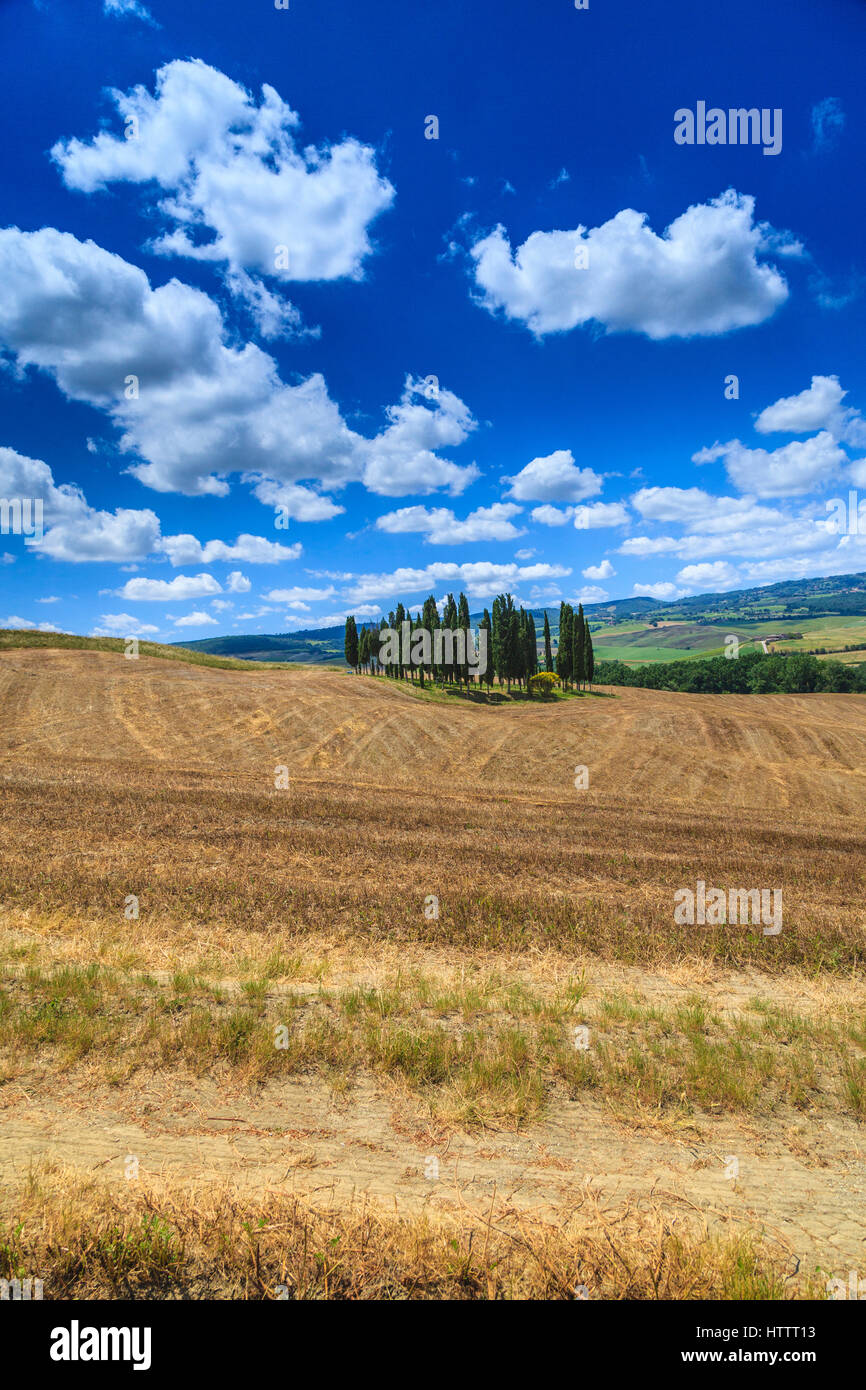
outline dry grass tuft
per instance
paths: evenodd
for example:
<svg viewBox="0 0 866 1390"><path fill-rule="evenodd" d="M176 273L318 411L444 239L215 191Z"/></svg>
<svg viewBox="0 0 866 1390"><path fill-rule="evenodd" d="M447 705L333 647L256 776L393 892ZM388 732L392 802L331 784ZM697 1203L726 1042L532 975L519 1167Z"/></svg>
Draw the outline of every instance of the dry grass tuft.
<svg viewBox="0 0 866 1390"><path fill-rule="evenodd" d="M822 1296L822 1285L799 1274L796 1263L755 1235L712 1236L700 1223L668 1219L657 1204L605 1212L590 1194L582 1194L554 1225L494 1199L483 1209L464 1208L458 1217L439 1213L400 1217L365 1201L335 1210L316 1206L296 1196L271 1191L256 1201L241 1200L231 1189L146 1189L133 1184L117 1195L62 1168L47 1166L32 1174L17 1198L4 1198L0 1239L0 1277L40 1277L49 1298L438 1299L792 1299Z"/></svg>

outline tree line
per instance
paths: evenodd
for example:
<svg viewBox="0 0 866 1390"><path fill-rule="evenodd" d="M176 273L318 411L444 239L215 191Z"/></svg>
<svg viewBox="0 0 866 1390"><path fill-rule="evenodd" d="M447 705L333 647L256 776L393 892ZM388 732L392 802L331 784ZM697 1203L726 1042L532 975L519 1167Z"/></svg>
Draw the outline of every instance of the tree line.
<svg viewBox="0 0 866 1390"><path fill-rule="evenodd" d="M549 694L557 682L564 690L592 685L595 663L591 634L580 603L576 612L569 603L561 603L559 634L555 655L548 615L545 609L541 654L533 613L518 606L510 592L496 596L490 610L485 608L480 622L478 648L472 633L468 601L462 592L457 599L449 593L440 612L434 596L429 596L414 617L401 603L377 623L357 625L354 615L346 618L344 645L345 660L354 671L419 682L457 683L493 686L495 680L510 692L513 685L530 693ZM385 659L386 645L385 634L390 631L403 635L406 623L410 650L422 650L423 644L414 642L415 633L426 632L433 639L437 633L463 634L459 650L475 652L486 642L486 668L482 673L467 660L455 661L452 654L459 644L450 641L444 648L451 658L436 662L432 639L424 657L406 664Z"/></svg>
<svg viewBox="0 0 866 1390"><path fill-rule="evenodd" d="M597 669L597 681L602 684L703 693L759 693L866 692L866 676L855 666L832 661L821 661L804 652L782 653L745 652L734 658L718 657L646 664L632 669L620 661L601 661Z"/></svg>

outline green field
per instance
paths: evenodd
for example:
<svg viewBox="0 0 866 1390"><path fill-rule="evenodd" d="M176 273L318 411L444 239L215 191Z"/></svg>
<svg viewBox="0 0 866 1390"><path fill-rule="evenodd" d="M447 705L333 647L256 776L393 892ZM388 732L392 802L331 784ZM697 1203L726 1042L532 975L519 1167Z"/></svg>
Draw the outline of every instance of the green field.
<svg viewBox="0 0 866 1390"><path fill-rule="evenodd" d="M736 635L742 647L760 646L761 639L767 640L769 651L810 651L820 647L832 650L863 643L864 653L839 653L839 660L866 661L866 617L857 615L829 615L815 618L773 618L757 622L739 620L734 617L723 625L682 621L658 622L656 626L633 621L598 628L593 633L594 650L598 660L619 660L631 665L687 659L698 659L723 654L728 635Z"/></svg>
<svg viewBox="0 0 866 1390"><path fill-rule="evenodd" d="M676 621L654 625L631 622L602 628L593 633L594 650L598 660L619 660L631 664L705 658L724 653L726 638L736 634L742 646L754 645L764 630L769 634L779 630L770 623L730 622L723 626Z"/></svg>
<svg viewBox="0 0 866 1390"><path fill-rule="evenodd" d="M779 650L808 650L817 646L831 648L837 648L862 643L866 649L866 617L855 615L839 615L808 619L801 619L796 622L796 628L804 634L802 639L775 643Z"/></svg>

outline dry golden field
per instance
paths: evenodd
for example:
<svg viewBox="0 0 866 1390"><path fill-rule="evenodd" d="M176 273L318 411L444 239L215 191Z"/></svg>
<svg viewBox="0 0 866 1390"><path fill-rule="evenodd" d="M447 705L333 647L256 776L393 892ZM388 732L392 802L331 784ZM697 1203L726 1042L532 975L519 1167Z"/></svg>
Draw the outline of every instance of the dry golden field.
<svg viewBox="0 0 866 1390"><path fill-rule="evenodd" d="M866 1233L865 869L866 699L858 696L695 696L626 689L555 703L490 707L420 696L386 682L323 669L219 669L144 656L20 646L0 651L0 962L4 987L0 1004L0 1275L38 1273L57 1295L113 1294L326 1297L566 1297L795 1297L862 1266ZM703 879L709 886L782 888L785 926L775 938L747 926L687 927L674 923L674 893ZM588 768L589 789L575 788L575 767Z"/></svg>

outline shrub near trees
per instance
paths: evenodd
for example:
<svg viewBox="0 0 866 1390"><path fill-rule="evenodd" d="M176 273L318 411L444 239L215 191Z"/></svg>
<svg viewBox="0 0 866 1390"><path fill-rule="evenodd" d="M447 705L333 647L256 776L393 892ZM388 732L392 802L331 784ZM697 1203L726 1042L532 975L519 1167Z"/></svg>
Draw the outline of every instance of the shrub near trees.
<svg viewBox="0 0 866 1390"><path fill-rule="evenodd" d="M551 698L558 681L556 674L551 671L543 671L532 676L529 681L529 690L531 694L539 694L544 698Z"/></svg>

